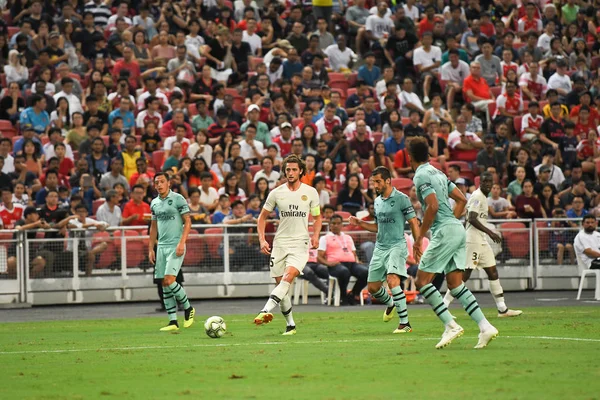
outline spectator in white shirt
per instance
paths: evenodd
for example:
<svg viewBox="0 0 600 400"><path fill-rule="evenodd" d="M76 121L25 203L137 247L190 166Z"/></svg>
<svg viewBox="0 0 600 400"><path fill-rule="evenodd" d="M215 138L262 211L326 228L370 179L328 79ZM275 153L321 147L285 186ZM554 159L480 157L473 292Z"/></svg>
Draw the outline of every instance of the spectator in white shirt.
<svg viewBox="0 0 600 400"><path fill-rule="evenodd" d="M549 78L548 83L548 88L557 90L559 95L559 99L564 98L572 89L571 79L566 73L568 66L568 61L560 58L557 62L557 69L555 73Z"/></svg>
<svg viewBox="0 0 600 400"><path fill-rule="evenodd" d="M413 83L412 78L406 77L403 82L403 89L400 94L401 102L401 117L408 117L411 111L418 111L422 116L425 111L421 100L417 94L413 92Z"/></svg>
<svg viewBox="0 0 600 400"><path fill-rule="evenodd" d="M213 184L213 175L209 172L205 171L200 174L201 183L200 192L200 204L212 213L217 208L219 196L216 189L212 186Z"/></svg>
<svg viewBox="0 0 600 400"><path fill-rule="evenodd" d="M96 213L96 217L97 221L104 222L111 227L118 227L121 223L121 210L119 206L120 199L118 194L115 189L111 189L106 192L105 197L106 199L105 203L101 205L98 209Z"/></svg>
<svg viewBox="0 0 600 400"><path fill-rule="evenodd" d="M259 57L263 56L262 55L262 41L260 37L256 34L256 30L257 24L256 19L250 17L247 21L247 30L243 32L242 40L250 45L252 51L252 55Z"/></svg>
<svg viewBox="0 0 600 400"><path fill-rule="evenodd" d="M436 46L432 46L433 36L431 32L425 32L421 40L422 46L414 50L413 59L413 64L417 69L423 81L423 103L427 105L430 101L429 97L431 86L435 79L439 79L439 68L441 64L442 54L441 49Z"/></svg>
<svg viewBox="0 0 600 400"><path fill-rule="evenodd" d="M538 39L537 46L545 53L550 50L550 41L554 38L554 34L556 26L554 20L549 20L546 25L545 31Z"/></svg>
<svg viewBox="0 0 600 400"><path fill-rule="evenodd" d="M239 142L241 147L240 152L240 156L251 165L255 165L263 159L264 155L264 147L262 142L255 140L256 133L257 129L254 124L249 124L246 128L245 134L246 136L245 140Z"/></svg>
<svg viewBox="0 0 600 400"><path fill-rule="evenodd" d="M263 169L257 172L253 179L255 183L261 178L265 178L268 182L269 190L273 190L277 185L279 181L281 176L279 172L273 170L273 163L274 165L273 159L269 156L265 156L262 160L261 164Z"/></svg>
<svg viewBox="0 0 600 400"><path fill-rule="evenodd" d="M69 109L71 116L76 112L82 113L83 115L83 110L80 99L73 93L73 87L74 83L72 78L66 77L61 79L61 83L62 89L59 93L55 94L53 98L56 103L62 96L66 98L69 104Z"/></svg>
<svg viewBox="0 0 600 400"><path fill-rule="evenodd" d="M329 60L330 67L336 72L351 72L352 65L357 58L356 54L351 49L346 46L346 39L345 35L341 34L337 38L337 44L331 45L325 49L324 53L325 53Z"/></svg>
<svg viewBox="0 0 600 400"><path fill-rule="evenodd" d="M580 268L591 269L600 269L600 234L597 230L597 221L595 215L589 214L584 216L582 222L583 230L579 232L575 238L574 243L575 252Z"/></svg>

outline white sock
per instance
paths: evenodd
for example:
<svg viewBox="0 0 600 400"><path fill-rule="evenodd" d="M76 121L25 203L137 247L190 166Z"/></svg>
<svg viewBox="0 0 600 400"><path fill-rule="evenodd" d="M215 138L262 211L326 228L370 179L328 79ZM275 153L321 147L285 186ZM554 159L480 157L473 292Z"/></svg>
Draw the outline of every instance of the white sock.
<svg viewBox="0 0 600 400"><path fill-rule="evenodd" d="M292 302L288 294L287 296L286 294L279 304L280 309L282 313L286 320L287 326L295 326L295 324L292 313Z"/></svg>
<svg viewBox="0 0 600 400"><path fill-rule="evenodd" d="M452 295L450 290L447 290L447 291L443 299L443 301L447 308L450 304L451 304L454 299L454 298Z"/></svg>
<svg viewBox="0 0 600 400"><path fill-rule="evenodd" d="M489 283L490 291L494 298L497 308L501 312L505 312L507 309L504 298L503 294L503 290L501 285L498 278L498 280L490 280Z"/></svg>
<svg viewBox="0 0 600 400"><path fill-rule="evenodd" d="M491 327L493 327L492 326L486 318L483 318L478 324L479 327L481 332L482 332L487 329Z"/></svg>
<svg viewBox="0 0 600 400"><path fill-rule="evenodd" d="M446 324L445 327L448 329L453 329L459 326L458 325L454 320L452 320Z"/></svg>
<svg viewBox="0 0 600 400"><path fill-rule="evenodd" d="M283 280L281 280L277 287L272 291L269 299L263 308L262 312L266 312L270 313L277 305L279 305L283 298L288 294L290 287L290 283Z"/></svg>

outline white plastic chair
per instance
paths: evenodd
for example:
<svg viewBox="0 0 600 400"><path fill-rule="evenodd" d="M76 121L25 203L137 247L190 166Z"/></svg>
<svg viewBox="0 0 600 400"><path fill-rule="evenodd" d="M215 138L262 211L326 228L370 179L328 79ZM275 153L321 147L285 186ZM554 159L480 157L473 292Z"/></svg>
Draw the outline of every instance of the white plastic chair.
<svg viewBox="0 0 600 400"><path fill-rule="evenodd" d="M338 307L340 306L341 292L337 278L330 276L329 279L329 284L327 298L327 305L330 306L331 304L332 297L333 295L334 306ZM364 302L363 291L361 291L360 296L360 305L364 307ZM356 282L356 279L352 276L349 283Z"/></svg>
<svg viewBox="0 0 600 400"><path fill-rule="evenodd" d="M300 297L302 296L302 304L308 304L308 294L309 282L306 280L297 278L294 282L294 296L293 305L299 305L300 301ZM320 291L321 303L322 305L325 299L325 295Z"/></svg>
<svg viewBox="0 0 600 400"><path fill-rule="evenodd" d="M596 269L592 270L593 269L585 269L585 266L581 260L579 256L577 256L578 267L581 272L580 281L576 300L580 300L581 294L586 276L589 275L595 275L596 277L595 292L594 296L595 300L600 300L600 270Z"/></svg>

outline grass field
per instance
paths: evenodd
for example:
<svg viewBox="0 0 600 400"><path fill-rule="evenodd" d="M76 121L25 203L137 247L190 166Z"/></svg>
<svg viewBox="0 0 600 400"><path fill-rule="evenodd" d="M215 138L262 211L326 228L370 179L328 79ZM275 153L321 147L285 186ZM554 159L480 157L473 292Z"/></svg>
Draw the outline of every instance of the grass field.
<svg viewBox="0 0 600 400"><path fill-rule="evenodd" d="M270 325L256 327L250 324L254 315L223 315L228 325L228 333L223 339L210 339L204 333L202 322L208 315L198 315L196 325L175 335L157 332L165 318L152 318L24 323L5 323L0 325L0 399L84 399L107 398L132 399L184 398L205 399L493 399L600 399L600 309L591 307L547 308L537 307L524 310L525 315L514 319L497 319L491 309L484 310L501 334L486 350L473 350L479 329L459 309L452 309L467 332L445 350L434 349L443 327L428 308L412 308L410 316L414 331L404 336L390 335L396 321L385 324L381 321L382 308L371 306L373 311L328 313L304 313L296 308L297 336L281 337L284 321L279 313Z"/></svg>

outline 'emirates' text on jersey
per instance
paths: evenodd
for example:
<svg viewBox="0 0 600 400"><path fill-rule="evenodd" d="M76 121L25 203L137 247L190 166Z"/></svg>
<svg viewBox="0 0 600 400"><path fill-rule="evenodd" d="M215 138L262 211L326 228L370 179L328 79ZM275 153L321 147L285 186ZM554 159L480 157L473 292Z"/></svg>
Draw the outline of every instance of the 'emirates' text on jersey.
<svg viewBox="0 0 600 400"><path fill-rule="evenodd" d="M274 240L274 245L281 246L302 246L307 244L309 238L308 225L308 216L314 208L318 210L319 204L319 197L317 191L312 187L302 183L296 191L291 191L287 184L282 185L271 191L268 196L263 208L270 212L277 207L280 215L280 220Z"/></svg>

